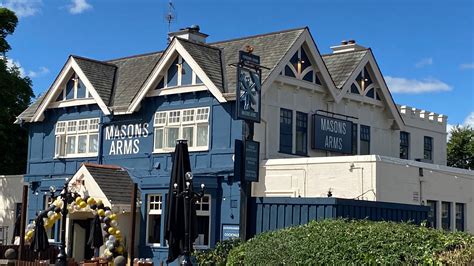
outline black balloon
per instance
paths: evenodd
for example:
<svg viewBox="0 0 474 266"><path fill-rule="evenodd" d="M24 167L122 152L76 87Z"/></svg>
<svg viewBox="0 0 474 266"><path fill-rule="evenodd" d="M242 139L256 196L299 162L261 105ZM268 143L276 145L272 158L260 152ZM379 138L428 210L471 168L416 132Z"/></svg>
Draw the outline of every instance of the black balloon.
<svg viewBox="0 0 474 266"><path fill-rule="evenodd" d="M53 210L57 213L60 213L61 212L61 208L57 207Z"/></svg>
<svg viewBox="0 0 474 266"><path fill-rule="evenodd" d="M104 235L104 237L108 239L110 235L107 231Z"/></svg>
<svg viewBox="0 0 474 266"><path fill-rule="evenodd" d="M97 205L96 204L92 204L91 206L90 204L90 208L93 210L97 209Z"/></svg>
<svg viewBox="0 0 474 266"><path fill-rule="evenodd" d="M103 222L104 223L108 225L110 224L111 220L109 217L104 217Z"/></svg>
<svg viewBox="0 0 474 266"><path fill-rule="evenodd" d="M107 206L107 207L104 208L105 211L110 210L111 210L111 208Z"/></svg>
<svg viewBox="0 0 474 266"><path fill-rule="evenodd" d="M97 208L100 209L104 209L104 205L105 204L101 203L97 205Z"/></svg>

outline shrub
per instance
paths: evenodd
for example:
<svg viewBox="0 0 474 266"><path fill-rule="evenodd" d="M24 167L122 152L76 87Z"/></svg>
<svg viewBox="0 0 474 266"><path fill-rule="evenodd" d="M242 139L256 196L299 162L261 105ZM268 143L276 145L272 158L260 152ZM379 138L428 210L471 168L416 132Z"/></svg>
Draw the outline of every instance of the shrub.
<svg viewBox="0 0 474 266"><path fill-rule="evenodd" d="M192 255L196 257L196 262L200 265L226 265L228 254L231 249L241 244L241 240L238 238L230 238L232 239L225 240L217 243L214 249L200 250L195 251Z"/></svg>
<svg viewBox="0 0 474 266"><path fill-rule="evenodd" d="M333 265L346 264L430 264L438 263L465 264L474 260L474 236L464 233L450 233L406 223L376 222L365 220L346 220L339 219L335 220L312 221L308 224L260 234L230 251L227 261L229 265L263 265L302 264L306 265L315 264L329 264Z"/></svg>

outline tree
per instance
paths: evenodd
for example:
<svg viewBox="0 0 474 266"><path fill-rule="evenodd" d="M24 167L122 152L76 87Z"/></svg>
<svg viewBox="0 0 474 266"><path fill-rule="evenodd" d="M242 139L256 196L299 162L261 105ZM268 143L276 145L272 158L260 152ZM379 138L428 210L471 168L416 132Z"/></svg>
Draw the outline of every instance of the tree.
<svg viewBox="0 0 474 266"><path fill-rule="evenodd" d="M31 87L32 85L31 80L27 77L22 77L17 66L8 66L6 54L10 49L10 46L6 40L7 36L13 33L17 24L18 20L15 13L5 8L0 8L0 52L2 55L0 59L0 160L0 174L24 174L26 169L27 152L28 142L28 134L25 128L18 125L14 124L16 117L29 106L31 99L34 95Z"/></svg>
<svg viewBox="0 0 474 266"><path fill-rule="evenodd" d="M447 162L448 166L467 169L474 169L474 129L468 126L463 127L459 126L455 126L451 131L451 137L448 142L447 147Z"/></svg>

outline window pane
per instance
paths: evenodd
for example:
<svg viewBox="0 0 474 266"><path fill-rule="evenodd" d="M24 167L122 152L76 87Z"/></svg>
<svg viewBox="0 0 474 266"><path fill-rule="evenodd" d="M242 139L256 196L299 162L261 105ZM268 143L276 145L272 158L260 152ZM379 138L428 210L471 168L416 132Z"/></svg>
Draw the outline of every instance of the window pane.
<svg viewBox="0 0 474 266"><path fill-rule="evenodd" d="M67 100L74 99L74 78L72 78L67 82L66 87L66 98Z"/></svg>
<svg viewBox="0 0 474 266"><path fill-rule="evenodd" d="M352 153L353 155L357 155L358 153L358 125L354 123L353 125L352 123Z"/></svg>
<svg viewBox="0 0 474 266"><path fill-rule="evenodd" d="M183 59L182 68L182 74L181 85L188 85L192 84L192 70L188 63L186 63Z"/></svg>
<svg viewBox="0 0 474 266"><path fill-rule="evenodd" d="M188 146L190 147L194 147L194 127L184 127L183 129L183 133L182 138L188 140Z"/></svg>
<svg viewBox="0 0 474 266"><path fill-rule="evenodd" d="M197 146L200 147L207 147L208 145L208 125L206 124L202 124L197 126Z"/></svg>
<svg viewBox="0 0 474 266"><path fill-rule="evenodd" d="M293 141L292 132L293 128L292 127L292 111L287 109L280 109L280 152L288 153L292 153L292 139Z"/></svg>
<svg viewBox="0 0 474 266"><path fill-rule="evenodd" d="M78 136L78 153L86 153L87 151L87 135L82 135Z"/></svg>
<svg viewBox="0 0 474 266"><path fill-rule="evenodd" d="M178 74L178 65L177 67L178 62L178 58L176 58L169 68L167 74L167 87L177 86Z"/></svg>
<svg viewBox="0 0 474 266"><path fill-rule="evenodd" d="M307 113L297 112L296 115L296 153L305 155L307 152Z"/></svg>
<svg viewBox="0 0 474 266"><path fill-rule="evenodd" d="M98 134L93 134L89 136L89 153L97 153L98 151Z"/></svg>
<svg viewBox="0 0 474 266"><path fill-rule="evenodd" d="M441 215L442 221L442 229L446 230L450 230L451 229L450 218L451 220L450 209L450 205L452 205L448 202L442 202L442 217Z"/></svg>
<svg viewBox="0 0 474 266"><path fill-rule="evenodd" d="M149 215L148 222L148 243L152 244L158 244L160 243L161 229L161 215Z"/></svg>
<svg viewBox="0 0 474 266"><path fill-rule="evenodd" d="M205 246L209 245L209 216L205 215L207 216L197 216L197 232L198 236L195 241L194 244L200 246Z"/></svg>
<svg viewBox="0 0 474 266"><path fill-rule="evenodd" d="M77 98L85 98L86 94L86 89L84 84L79 80L78 83L77 94Z"/></svg>
<svg viewBox="0 0 474 266"><path fill-rule="evenodd" d="M170 148L175 147L176 141L179 137L179 128L167 128L167 144L166 146Z"/></svg>
<svg viewBox="0 0 474 266"><path fill-rule="evenodd" d="M360 94L358 89L355 84L352 84L351 87L351 93L358 94Z"/></svg>
<svg viewBox="0 0 474 266"><path fill-rule="evenodd" d="M429 212L428 213L428 226L432 228L436 228L437 226L437 206L436 201L427 201L428 205L430 208Z"/></svg>
<svg viewBox="0 0 474 266"><path fill-rule="evenodd" d="M313 71L309 71L303 78L303 80L310 82L313 82Z"/></svg>
<svg viewBox="0 0 474 266"><path fill-rule="evenodd" d="M360 155L369 155L370 153L370 146L368 141L365 141L361 140L360 143Z"/></svg>
<svg viewBox="0 0 474 266"><path fill-rule="evenodd" d="M464 221L464 204L462 203L456 203L456 231L463 231L465 230Z"/></svg>
<svg viewBox="0 0 474 266"><path fill-rule="evenodd" d="M76 136L68 136L67 139L66 154L73 154L75 153L76 141Z"/></svg>
<svg viewBox="0 0 474 266"><path fill-rule="evenodd" d="M156 128L155 131L155 140L154 138L155 145L155 149L162 149L163 147L163 128Z"/></svg>
<svg viewBox="0 0 474 266"><path fill-rule="evenodd" d="M285 76L292 77L296 77L292 69L287 65L286 67L285 65Z"/></svg>

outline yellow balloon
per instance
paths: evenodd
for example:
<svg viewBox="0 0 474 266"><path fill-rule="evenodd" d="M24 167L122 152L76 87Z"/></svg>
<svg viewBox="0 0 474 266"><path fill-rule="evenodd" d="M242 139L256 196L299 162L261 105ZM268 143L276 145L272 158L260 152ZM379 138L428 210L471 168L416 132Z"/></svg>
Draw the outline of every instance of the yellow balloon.
<svg viewBox="0 0 474 266"><path fill-rule="evenodd" d="M28 238L31 238L33 235L33 231L29 231L26 233L26 237Z"/></svg>
<svg viewBox="0 0 474 266"><path fill-rule="evenodd" d="M103 203L102 200L98 199L96 202L97 205L99 205Z"/></svg>
<svg viewBox="0 0 474 266"><path fill-rule="evenodd" d="M104 215L105 217L105 211L103 209L99 209L97 212L99 216L103 217Z"/></svg>
<svg viewBox="0 0 474 266"><path fill-rule="evenodd" d="M114 235L116 231L117 230L113 227L111 227L108 229L108 233L112 235Z"/></svg>
<svg viewBox="0 0 474 266"><path fill-rule="evenodd" d="M122 246L118 246L116 249L117 253L121 254L123 251L123 247Z"/></svg>
<svg viewBox="0 0 474 266"><path fill-rule="evenodd" d="M87 204L92 205L96 202L95 201L94 198L91 197L87 199Z"/></svg>
<svg viewBox="0 0 474 266"><path fill-rule="evenodd" d="M83 208L87 207L87 203L83 201L82 200L79 204L80 207Z"/></svg>
<svg viewBox="0 0 474 266"><path fill-rule="evenodd" d="M75 201L77 204L80 204L83 200L80 196L76 198Z"/></svg>
<svg viewBox="0 0 474 266"><path fill-rule="evenodd" d="M53 217L55 220L59 220L61 217L62 216L58 213L55 213L53 216Z"/></svg>
<svg viewBox="0 0 474 266"><path fill-rule="evenodd" d="M121 236L121 231L120 230L116 230L115 233L115 235L119 236L120 234Z"/></svg>
<svg viewBox="0 0 474 266"><path fill-rule="evenodd" d="M118 217L117 216L116 214L112 214L108 217L112 220L114 220Z"/></svg>

